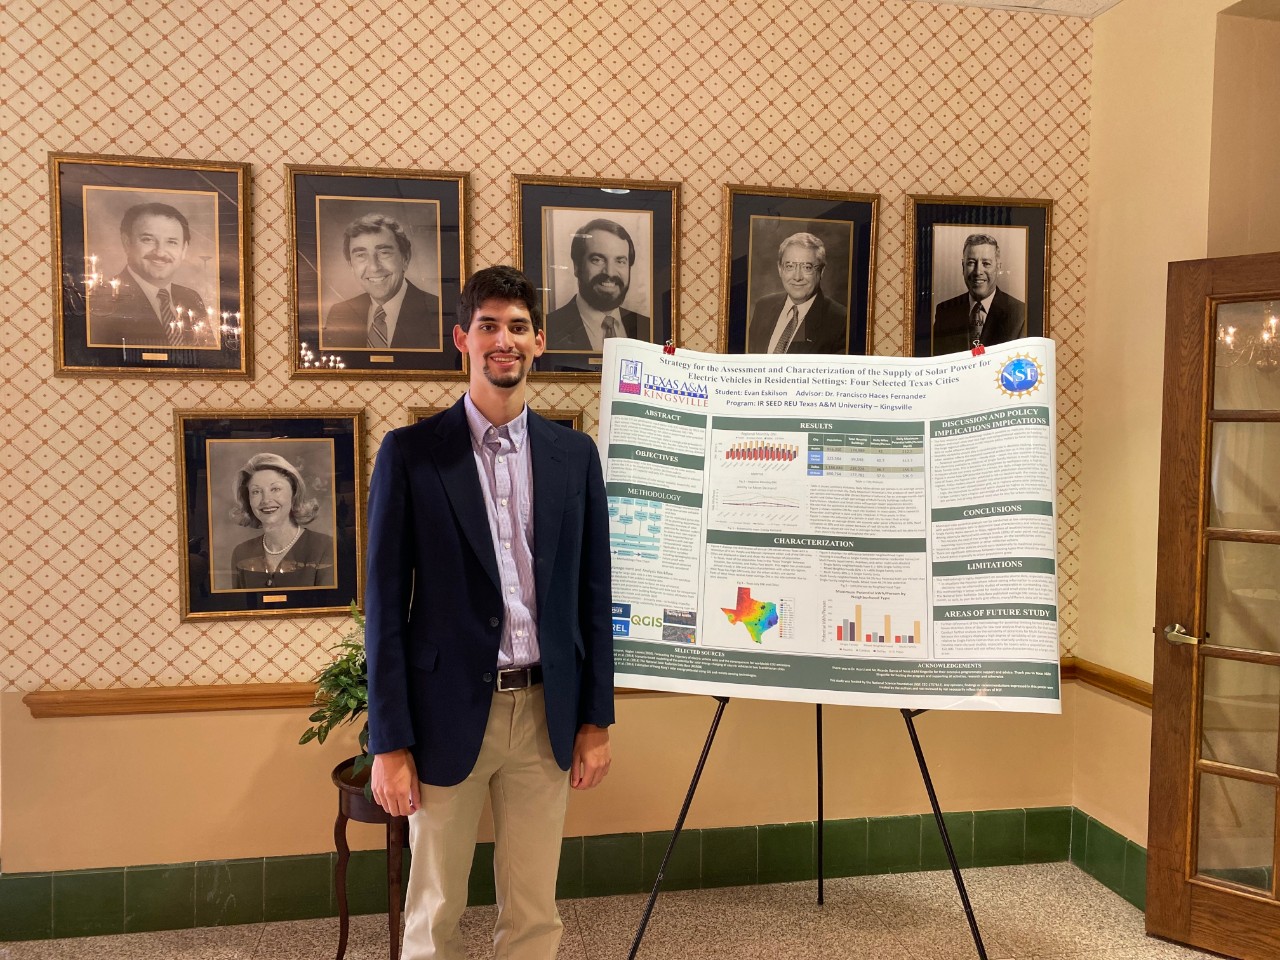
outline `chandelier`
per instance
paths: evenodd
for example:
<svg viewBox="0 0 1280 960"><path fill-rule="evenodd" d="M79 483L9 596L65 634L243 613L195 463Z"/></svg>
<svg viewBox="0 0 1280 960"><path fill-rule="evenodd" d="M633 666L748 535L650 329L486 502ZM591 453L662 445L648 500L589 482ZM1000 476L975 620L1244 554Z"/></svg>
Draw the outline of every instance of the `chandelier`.
<svg viewBox="0 0 1280 960"><path fill-rule="evenodd" d="M1249 365L1262 372L1270 373L1280 368L1280 318L1272 301L1264 304L1239 304L1231 313L1230 320L1218 320L1216 362L1218 366L1232 367ZM1263 306L1261 313L1256 312L1257 306ZM1242 307L1255 309L1241 311ZM1246 319L1250 312L1255 316Z"/></svg>

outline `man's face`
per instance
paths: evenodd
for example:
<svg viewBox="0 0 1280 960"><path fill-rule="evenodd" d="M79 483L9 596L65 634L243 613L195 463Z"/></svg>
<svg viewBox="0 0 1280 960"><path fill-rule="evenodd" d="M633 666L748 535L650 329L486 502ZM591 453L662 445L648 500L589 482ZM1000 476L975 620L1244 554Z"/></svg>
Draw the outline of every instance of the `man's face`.
<svg viewBox="0 0 1280 960"><path fill-rule="evenodd" d="M990 244L980 244L965 248L962 264L965 282L969 292L975 300L984 300L996 290L1001 263L996 247Z"/></svg>
<svg viewBox="0 0 1280 960"><path fill-rule="evenodd" d="M630 268L629 246L626 240L605 231L596 231L587 238L583 257L575 266L575 274L578 280L580 296L593 308L602 311L610 311L619 308L626 296L629 288Z"/></svg>
<svg viewBox="0 0 1280 960"><path fill-rule="evenodd" d="M377 302L384 303L395 295L400 289L408 263L408 257L403 255L392 231L383 226L378 231L361 234L351 239L349 250L349 262L354 275L369 295Z"/></svg>
<svg viewBox="0 0 1280 960"><path fill-rule="evenodd" d="M160 215L145 215L137 218L133 224L131 233L121 235L128 265L134 273L157 287L167 286L184 259L188 245L185 240L181 223L171 217Z"/></svg>
<svg viewBox="0 0 1280 960"><path fill-rule="evenodd" d="M453 327L454 346L468 357L470 382L474 386L481 380L497 387L513 389L524 381L535 358L542 355L545 345L545 337L542 331L535 332L528 309L521 302L489 299L475 310L469 329L464 331L460 325Z"/></svg>
<svg viewBox="0 0 1280 960"><path fill-rule="evenodd" d="M791 244L784 248L778 269L780 278L784 288L791 300L797 304L805 301L811 297L817 289L823 269L818 260L817 251L800 244Z"/></svg>

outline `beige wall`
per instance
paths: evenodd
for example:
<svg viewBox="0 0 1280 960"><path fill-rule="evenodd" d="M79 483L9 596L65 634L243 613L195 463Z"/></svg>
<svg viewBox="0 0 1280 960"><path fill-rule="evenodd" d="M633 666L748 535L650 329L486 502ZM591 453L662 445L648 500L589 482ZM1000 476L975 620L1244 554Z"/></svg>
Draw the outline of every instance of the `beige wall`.
<svg viewBox="0 0 1280 960"><path fill-rule="evenodd" d="M1142 679L1151 680L1161 418L1165 292L1168 261L1206 256L1216 19L1226 0L1125 0L1093 21L1095 44L1091 123L1087 317L1090 334L1084 350L1085 428L1078 656ZM1077 695L1073 795L1076 806L1139 843L1146 844L1150 712L1083 686Z"/></svg>
<svg viewBox="0 0 1280 960"><path fill-rule="evenodd" d="M1072 755L1072 804L1119 833L1143 846L1147 846L1148 796L1150 773L1151 712L1145 708L1084 684L1075 684L1072 715L1075 749Z"/></svg>
<svg viewBox="0 0 1280 960"><path fill-rule="evenodd" d="M103 718L33 720L17 693L0 694L0 752L6 764L0 800L5 825L0 851L5 873L316 853L330 851L337 796L328 771L355 749L351 732L333 736L323 747L295 745L307 713L290 710ZM943 805L953 811L1070 804L1073 686L1067 686L1062 717L936 712L917 718L917 726ZM688 821L691 828L812 820L816 817L814 706L733 700L726 710ZM623 697L614 734L614 768L602 787L571 796L566 836L672 829L717 706L712 698L655 694ZM929 806L902 719L896 711L829 707L824 709L826 816L831 819L926 812ZM385 841L378 827L352 825L349 834L354 847L377 848Z"/></svg>
<svg viewBox="0 0 1280 960"><path fill-rule="evenodd" d="M1151 679L1165 290L1168 261L1204 257L1206 249L1216 13L1226 0L1126 0L1094 20L1095 46L1091 123L1087 317L1090 334L1084 349L1085 429L1078 655L1133 676Z"/></svg>
<svg viewBox="0 0 1280 960"><path fill-rule="evenodd" d="M1276 159L1280 154L1280 72L1275 69L1280 60L1280 3L1271 3L1271 19L1222 14L1218 19L1215 61L1207 255L1217 257L1280 250L1280 177L1276 177Z"/></svg>

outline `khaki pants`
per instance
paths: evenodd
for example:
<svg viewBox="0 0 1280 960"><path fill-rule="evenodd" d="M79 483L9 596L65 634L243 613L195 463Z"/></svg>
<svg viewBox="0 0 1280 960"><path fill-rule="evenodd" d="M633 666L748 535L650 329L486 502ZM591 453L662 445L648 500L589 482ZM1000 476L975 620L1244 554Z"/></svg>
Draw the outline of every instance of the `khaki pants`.
<svg viewBox="0 0 1280 960"><path fill-rule="evenodd" d="M462 783L448 788L421 784L421 808L409 818L412 858L408 888L402 960L466 960L466 950L457 926L467 902L469 877L479 821L486 795L490 798L495 828L494 866L498 917L493 941L496 960L554 960L563 928L555 903L555 888L568 792L568 773L560 769L552 753L546 726L543 686L537 685L521 691L495 692L483 743L475 768Z"/></svg>

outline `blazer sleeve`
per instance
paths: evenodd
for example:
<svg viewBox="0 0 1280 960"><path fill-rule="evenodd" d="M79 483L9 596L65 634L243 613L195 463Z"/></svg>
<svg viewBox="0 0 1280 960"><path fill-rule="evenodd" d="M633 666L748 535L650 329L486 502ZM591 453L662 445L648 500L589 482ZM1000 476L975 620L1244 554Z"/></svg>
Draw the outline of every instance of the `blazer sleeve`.
<svg viewBox="0 0 1280 960"><path fill-rule="evenodd" d="M580 586L580 628L584 643L584 659L578 709L578 722L606 726L614 723L614 667L612 621L612 588L607 499L598 449L594 443L589 443L584 525L584 540L581 555Z"/></svg>
<svg viewBox="0 0 1280 960"><path fill-rule="evenodd" d="M410 708L406 661L407 629L413 582L414 528L411 512L407 467L399 447L395 430L387 434L380 446L370 484L367 519L368 531L368 560L365 597L366 618L365 633L368 688L369 752L376 755L415 745Z"/></svg>

